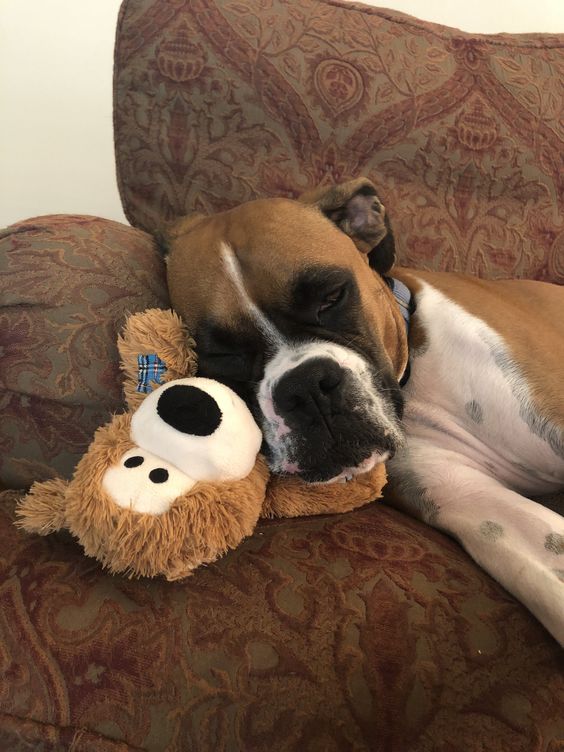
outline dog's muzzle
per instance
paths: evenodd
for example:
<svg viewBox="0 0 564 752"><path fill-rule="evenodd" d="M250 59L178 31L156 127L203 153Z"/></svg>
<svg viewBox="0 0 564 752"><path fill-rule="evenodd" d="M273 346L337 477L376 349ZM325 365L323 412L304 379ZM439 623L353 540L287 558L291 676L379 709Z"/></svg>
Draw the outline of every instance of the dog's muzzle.
<svg viewBox="0 0 564 752"><path fill-rule="evenodd" d="M324 421L330 433L334 417L342 413L346 383L350 378L346 371L340 367L336 361L330 358L310 358L288 372L278 382L273 391L272 396L275 407L283 415L289 428L299 429L308 425L315 425L319 420Z"/></svg>
<svg viewBox="0 0 564 752"><path fill-rule="evenodd" d="M369 470L378 462L385 461L394 453L402 439L393 404L383 383L379 384L379 375L360 355L344 347L330 343L316 343L290 348L283 348L267 366L259 391L259 403L264 417L262 429L268 446L272 471L299 475L308 482L326 482L345 479Z"/></svg>

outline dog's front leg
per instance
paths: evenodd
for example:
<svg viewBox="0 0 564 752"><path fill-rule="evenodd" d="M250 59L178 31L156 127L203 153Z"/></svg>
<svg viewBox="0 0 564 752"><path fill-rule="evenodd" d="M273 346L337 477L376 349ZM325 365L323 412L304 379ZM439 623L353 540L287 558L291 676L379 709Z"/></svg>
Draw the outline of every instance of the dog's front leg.
<svg viewBox="0 0 564 752"><path fill-rule="evenodd" d="M475 560L533 613L560 643L564 646L564 518L549 509L507 488L469 463L462 455L414 440L410 442L408 450L389 463L395 505L455 537Z"/></svg>

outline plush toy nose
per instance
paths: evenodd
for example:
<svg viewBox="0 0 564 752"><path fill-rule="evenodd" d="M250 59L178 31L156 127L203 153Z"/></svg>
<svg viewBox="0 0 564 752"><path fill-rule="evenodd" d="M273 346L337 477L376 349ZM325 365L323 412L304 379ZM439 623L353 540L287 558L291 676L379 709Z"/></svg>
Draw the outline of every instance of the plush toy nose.
<svg viewBox="0 0 564 752"><path fill-rule="evenodd" d="M342 402L343 370L335 360L328 358L312 358L304 362L284 375L279 381L273 392L273 401L278 411L285 417L293 418L297 421L316 422L321 416L325 419L330 419L334 413L339 411Z"/></svg>
<svg viewBox="0 0 564 752"><path fill-rule="evenodd" d="M162 393L157 404L157 413L163 421L175 429L185 434L200 436L211 436L221 424L222 414L217 402L213 397L198 387L190 385L174 385Z"/></svg>

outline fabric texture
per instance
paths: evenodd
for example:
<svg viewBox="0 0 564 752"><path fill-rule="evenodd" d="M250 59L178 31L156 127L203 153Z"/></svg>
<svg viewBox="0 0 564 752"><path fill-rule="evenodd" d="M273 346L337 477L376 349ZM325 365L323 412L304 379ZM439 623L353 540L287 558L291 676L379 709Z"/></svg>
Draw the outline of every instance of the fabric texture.
<svg viewBox="0 0 564 752"><path fill-rule="evenodd" d="M558 751L564 742L564 655L527 611L470 560L459 546L436 531L379 503L346 515L261 522L256 534L223 558L180 583L151 580L132 581L106 573L71 540L56 536L36 538L15 530L11 522L15 493L0 497L0 634L1 654L0 710L11 719L7 727L0 722L0 748L14 750L32 748L40 723L44 738L69 739L78 728L102 738L95 750L118 750L117 742L148 751L268 750L284 752L430 752L486 749L507 752ZM63 742L44 749L67 750Z"/></svg>
<svg viewBox="0 0 564 752"><path fill-rule="evenodd" d="M68 477L90 443L95 430L123 405L122 387L118 366L117 335L128 313L151 307L168 307L168 301L163 262L150 237L144 233L116 222L90 217L61 215L35 218L13 225L0 233L0 349L2 360L0 371L0 482L7 487L23 487L58 474Z"/></svg>
<svg viewBox="0 0 564 752"><path fill-rule="evenodd" d="M564 223L561 200L564 193L564 128L561 83L564 77L564 35L472 35L389 11L335 0L274 0L262 3L239 0L127 0L122 7L116 52L115 129L118 176L126 214L133 225L152 231L173 217L195 211L210 213L260 196L295 196L323 182L332 183L365 174L373 180L393 222L401 264L429 269L461 271L488 277L523 277L564 282Z"/></svg>
<svg viewBox="0 0 564 752"><path fill-rule="evenodd" d="M138 383L136 388L138 392L145 394L152 392L156 385L162 385L162 377L167 370L166 365L156 354L142 355L138 355Z"/></svg>
<svg viewBox="0 0 564 752"><path fill-rule="evenodd" d="M9 227L0 240L0 411L0 477L6 485L24 486L58 472L68 477L99 426L122 404L115 336L127 312L168 305L161 258L148 234L173 217L194 211L212 212L258 196L296 196L310 187L368 174L393 220L401 263L419 267L466 271L492 277L520 276L564 282L564 254L561 83L564 71L562 35L477 36L418 21L399 13L331 0L124 0L119 19L115 66L115 135L119 184L128 218L138 230L90 217L42 217ZM467 556L456 542L380 503L344 515L264 521L240 547L183 582L133 581L106 573L68 536L31 537L13 526L15 491L0 496L0 749L101 752L269 751L292 752L557 752L564 749L564 655L540 624Z"/></svg>

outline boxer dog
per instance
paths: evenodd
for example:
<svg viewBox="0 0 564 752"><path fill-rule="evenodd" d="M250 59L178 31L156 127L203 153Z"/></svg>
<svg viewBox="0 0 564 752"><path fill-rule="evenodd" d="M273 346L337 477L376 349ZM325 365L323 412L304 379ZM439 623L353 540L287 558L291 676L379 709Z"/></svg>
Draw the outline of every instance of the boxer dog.
<svg viewBox="0 0 564 752"><path fill-rule="evenodd" d="M436 273L394 268L395 249L388 217L371 181L361 178L336 186L318 188L295 201L283 199L257 200L213 216L194 216L176 221L168 234L167 273L172 305L184 318L198 344L199 374L225 382L245 399L263 430L265 452L273 471L294 474L314 483L342 482L386 460L393 504L457 538L473 558L529 608L564 645L564 517L527 497L553 493L564 488L564 288L536 281L488 281L452 273Z"/></svg>

